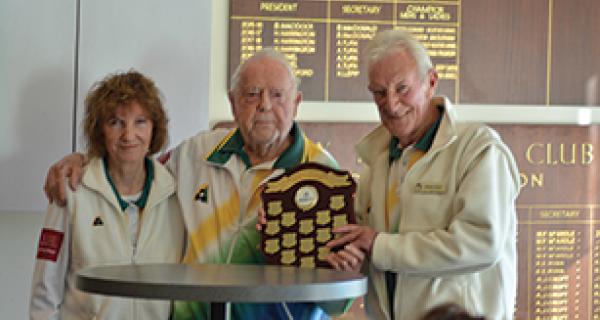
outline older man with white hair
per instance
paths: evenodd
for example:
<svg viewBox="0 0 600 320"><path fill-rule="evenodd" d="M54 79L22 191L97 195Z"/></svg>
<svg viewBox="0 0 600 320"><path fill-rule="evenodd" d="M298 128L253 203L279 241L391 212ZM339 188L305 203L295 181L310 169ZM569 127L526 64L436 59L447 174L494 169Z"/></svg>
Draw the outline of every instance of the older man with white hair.
<svg viewBox="0 0 600 320"><path fill-rule="evenodd" d="M482 124L460 122L447 99L434 96L438 78L425 48L405 31L391 30L378 33L366 48L366 54L369 83L368 88L378 109L382 125L370 133L355 147L366 168L360 179L356 205L357 214L364 225L348 225L334 230L344 236L328 244L332 247L350 243L366 252L368 261L369 287L366 306L368 314L375 319L420 319L430 308L443 303L456 303L471 313L491 319L512 319L516 293L516 218L515 201L519 191L519 174L512 154L494 130ZM347 269L340 258L330 260L340 269Z"/></svg>

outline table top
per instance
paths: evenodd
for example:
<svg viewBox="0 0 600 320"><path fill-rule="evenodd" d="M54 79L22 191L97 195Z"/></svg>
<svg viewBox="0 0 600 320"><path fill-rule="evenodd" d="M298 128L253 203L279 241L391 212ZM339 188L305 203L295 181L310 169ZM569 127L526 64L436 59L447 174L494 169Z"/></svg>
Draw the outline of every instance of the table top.
<svg viewBox="0 0 600 320"><path fill-rule="evenodd" d="M147 264L143 265L127 265L101 266L84 268L77 274L76 287L86 292L120 296L172 300L190 300L210 302L276 302L287 301L291 302L337 300L358 297L364 295L367 289L367 279L361 273L337 271L329 269L313 269L265 265L201 264L190 265L186 264Z"/></svg>

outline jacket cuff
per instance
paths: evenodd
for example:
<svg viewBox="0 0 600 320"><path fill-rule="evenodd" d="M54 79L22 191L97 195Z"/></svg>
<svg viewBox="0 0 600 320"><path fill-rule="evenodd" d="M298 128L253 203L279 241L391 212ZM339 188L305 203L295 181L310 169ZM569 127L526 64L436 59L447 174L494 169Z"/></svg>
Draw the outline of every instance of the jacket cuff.
<svg viewBox="0 0 600 320"><path fill-rule="evenodd" d="M375 239L373 244L372 253L371 257L373 265L378 269L384 271L390 270L392 267L392 254L387 251L388 244L392 239L395 235L387 233L380 232Z"/></svg>

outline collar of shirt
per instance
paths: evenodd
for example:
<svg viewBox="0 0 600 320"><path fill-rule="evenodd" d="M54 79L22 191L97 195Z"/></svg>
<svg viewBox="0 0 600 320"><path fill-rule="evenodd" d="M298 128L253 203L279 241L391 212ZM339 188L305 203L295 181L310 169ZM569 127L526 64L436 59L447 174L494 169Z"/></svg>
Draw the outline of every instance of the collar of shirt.
<svg viewBox="0 0 600 320"><path fill-rule="evenodd" d="M440 125L443 114L441 111L435 123L429 128L425 134L414 146L417 149L426 152L430 149L434 138ZM401 157L403 150L399 145L399 139L396 137L394 135L390 141L389 150L389 164Z"/></svg>
<svg viewBox="0 0 600 320"><path fill-rule="evenodd" d="M154 177L154 169L152 161L148 158L144 158L144 162L146 174L146 177L141 195L134 203L138 208L143 209L147 202L152 182ZM108 170L108 166L107 159L103 157L103 163L104 167L105 175L115 195L120 206L123 212L129 205L128 201L123 200L116 188Z"/></svg>
<svg viewBox="0 0 600 320"><path fill-rule="evenodd" d="M222 165L226 163L230 158L234 154L238 155L249 169L252 165L247 154L243 149L244 143L243 138L239 129L235 129L231 135L230 133L207 158L207 161ZM293 141L291 145L281 154L273 164L273 168L280 169L288 169L295 166L301 162L304 151L304 141L302 132L296 122L294 122L290 131Z"/></svg>

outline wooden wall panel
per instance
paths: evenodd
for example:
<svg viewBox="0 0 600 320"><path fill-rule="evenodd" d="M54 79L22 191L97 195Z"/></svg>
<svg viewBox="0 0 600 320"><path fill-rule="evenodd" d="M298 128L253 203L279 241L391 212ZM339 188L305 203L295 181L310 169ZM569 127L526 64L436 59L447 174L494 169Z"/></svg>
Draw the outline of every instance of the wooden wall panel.
<svg viewBox="0 0 600 320"><path fill-rule="evenodd" d="M546 67L548 8L548 1L497 0L462 0L460 67L460 102L483 104L545 104Z"/></svg>
<svg viewBox="0 0 600 320"><path fill-rule="evenodd" d="M553 0L554 4L552 28L552 59L551 82L551 104L600 105L600 63L600 14L600 1L594 0Z"/></svg>

